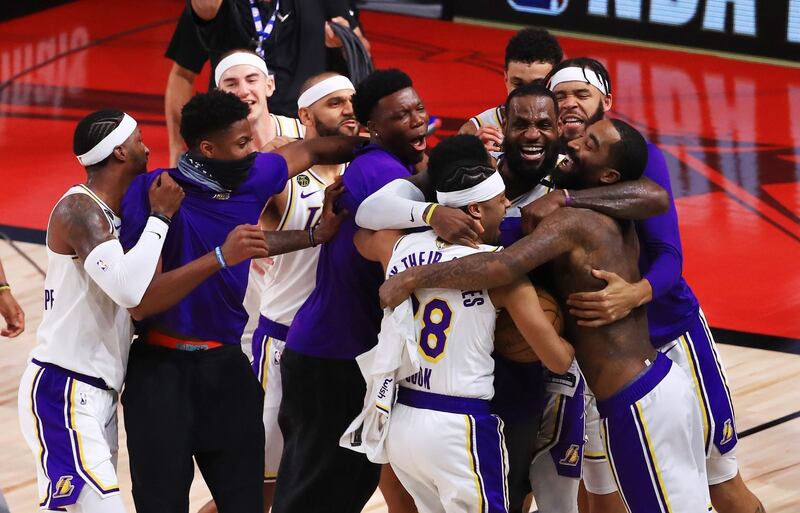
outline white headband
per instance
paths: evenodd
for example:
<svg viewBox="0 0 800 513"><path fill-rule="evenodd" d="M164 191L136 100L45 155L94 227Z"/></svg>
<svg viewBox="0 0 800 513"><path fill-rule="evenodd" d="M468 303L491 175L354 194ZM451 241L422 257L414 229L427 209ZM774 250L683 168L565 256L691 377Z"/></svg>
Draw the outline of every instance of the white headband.
<svg viewBox="0 0 800 513"><path fill-rule="evenodd" d="M610 92L608 88L608 84L595 72L588 68L572 67L568 67L558 71L557 73L553 75L547 85L550 90L554 91L557 85L566 82L571 82L575 81L585 83L589 83L599 90L602 94L607 96Z"/></svg>
<svg viewBox="0 0 800 513"><path fill-rule="evenodd" d="M111 155L115 147L123 143L133 132L137 126L137 122L127 114L124 114L121 122L115 129L88 151L81 155L77 156L78 161L85 167L99 163Z"/></svg>
<svg viewBox="0 0 800 513"><path fill-rule="evenodd" d="M336 91L343 90L350 90L355 91L355 87L347 77L340 75L336 75L323 80L306 90L298 99L297 104L298 108L302 108L310 106L322 98Z"/></svg>
<svg viewBox="0 0 800 513"><path fill-rule="evenodd" d="M220 85L222 75L230 68L239 65L247 65L254 66L266 76L269 77L268 69L263 59L256 55L246 52L237 52L229 55L220 61L215 68L215 82L218 88Z"/></svg>
<svg viewBox="0 0 800 513"><path fill-rule="evenodd" d="M470 204L483 202L493 198L499 194L505 191L505 185L499 172L496 171L483 181L470 188L464 190L448 192L437 191L437 199L439 204L450 207L462 207Z"/></svg>

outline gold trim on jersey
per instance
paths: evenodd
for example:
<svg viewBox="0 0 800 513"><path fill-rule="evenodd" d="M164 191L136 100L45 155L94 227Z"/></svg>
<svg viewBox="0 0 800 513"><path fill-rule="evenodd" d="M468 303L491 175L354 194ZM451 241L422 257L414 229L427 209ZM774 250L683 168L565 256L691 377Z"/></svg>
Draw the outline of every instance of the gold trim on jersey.
<svg viewBox="0 0 800 513"><path fill-rule="evenodd" d="M288 186L288 200L283 213L282 217L277 227L276 231L280 231L284 229L285 225L289 219L295 203L295 192L297 188L295 186L295 182L296 178L301 175L297 175L288 181L287 188Z"/></svg>

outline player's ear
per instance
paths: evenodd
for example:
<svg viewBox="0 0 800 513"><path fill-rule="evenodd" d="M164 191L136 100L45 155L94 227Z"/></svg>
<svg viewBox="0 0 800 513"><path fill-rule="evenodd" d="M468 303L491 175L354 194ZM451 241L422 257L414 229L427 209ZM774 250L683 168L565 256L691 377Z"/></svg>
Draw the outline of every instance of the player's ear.
<svg viewBox="0 0 800 513"><path fill-rule="evenodd" d="M311 113L309 108L304 107L299 109L298 110L298 118L304 126L309 127L313 126L313 122Z"/></svg>
<svg viewBox="0 0 800 513"><path fill-rule="evenodd" d="M118 161L125 162L127 159L127 149L122 145L118 145L113 149L112 154Z"/></svg>
<svg viewBox="0 0 800 513"><path fill-rule="evenodd" d="M482 216L479 204L477 203L471 203L466 206L466 213L472 217L476 219L481 219Z"/></svg>
<svg viewBox="0 0 800 513"><path fill-rule="evenodd" d="M602 98L601 102L603 107L603 111L606 112L610 111L612 107L613 101L612 93L607 95Z"/></svg>
<svg viewBox="0 0 800 513"><path fill-rule="evenodd" d="M202 155L207 158L214 158L214 150L215 150L214 146L211 142L206 140L202 140L199 145L199 148Z"/></svg>
<svg viewBox="0 0 800 513"><path fill-rule="evenodd" d="M617 182L621 179L621 175L616 169L610 168L606 168L602 173L600 177L600 181L604 184L609 185Z"/></svg>
<svg viewBox="0 0 800 513"><path fill-rule="evenodd" d="M273 77L271 76L267 76L266 79L266 97L268 98L272 96L275 90L275 81Z"/></svg>

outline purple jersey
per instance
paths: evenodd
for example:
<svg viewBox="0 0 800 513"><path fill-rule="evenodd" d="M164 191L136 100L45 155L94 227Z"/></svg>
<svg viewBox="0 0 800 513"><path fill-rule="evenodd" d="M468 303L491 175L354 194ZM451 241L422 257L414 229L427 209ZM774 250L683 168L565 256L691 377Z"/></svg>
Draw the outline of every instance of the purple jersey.
<svg viewBox="0 0 800 513"><path fill-rule="evenodd" d="M294 351L315 357L337 359L352 359L376 345L382 314L379 304L378 289L384 278L380 264L366 260L358 252L353 242L354 235L358 229L354 219L357 210L362 201L392 180L409 176L411 169L385 150L375 145L368 145L360 149L342 177L346 191L339 200L339 208L346 209L349 213L334 238L322 246L317 269L315 288L296 315L289 330L286 347Z"/></svg>
<svg viewBox="0 0 800 513"><path fill-rule="evenodd" d="M166 171L184 190L186 194L180 208L173 218L162 249L163 272L167 272L193 261L223 244L229 232L240 224L256 224L268 199L283 190L288 180L287 162L278 154L258 154L247 179L230 195L217 193L189 179L176 169L158 170L136 177L124 197L122 204L122 225L120 238L124 248L129 249L136 244L145 225L150 212L148 192L151 184L162 171ZM248 281L249 260L216 273L201 284L173 307L144 321L145 325L158 325L172 333L203 340L213 340L229 344L239 344L248 316L242 304Z"/></svg>

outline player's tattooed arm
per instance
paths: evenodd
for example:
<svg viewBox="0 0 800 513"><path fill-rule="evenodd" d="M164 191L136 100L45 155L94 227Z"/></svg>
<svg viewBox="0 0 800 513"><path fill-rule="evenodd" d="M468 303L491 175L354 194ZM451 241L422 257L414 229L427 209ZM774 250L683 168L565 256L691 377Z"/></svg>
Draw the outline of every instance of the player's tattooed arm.
<svg viewBox="0 0 800 513"><path fill-rule="evenodd" d="M336 213L335 203L345 190L341 177L337 177L335 181L326 188L322 211L319 222L305 230L269 231L263 232L270 256L275 256L308 248L327 242L335 235L348 213L345 209Z"/></svg>
<svg viewBox="0 0 800 513"><path fill-rule="evenodd" d="M503 251L492 253L480 253L448 262L412 268L389 279L381 286L380 295L382 304L393 307L405 300L416 288L449 288L466 290L489 289L506 285L535 268L575 248L582 237L584 228L581 223L584 216L578 209L562 209L541 223L535 231Z"/></svg>
<svg viewBox="0 0 800 513"><path fill-rule="evenodd" d="M53 213L48 238L48 244L53 251L63 254L76 253L83 262L91 251L100 244L113 238L108 219L98 204L85 194L71 194L60 201Z"/></svg>
<svg viewBox="0 0 800 513"><path fill-rule="evenodd" d="M618 219L635 220L640 220L664 213L669 209L670 202L668 194L661 186L646 177L631 181L622 181L611 185L581 190L570 190L571 202L570 206L590 209Z"/></svg>
<svg viewBox="0 0 800 513"><path fill-rule="evenodd" d="M322 165L337 164L351 161L354 157L355 149L368 140L357 136L329 136L294 142L278 148L274 152L284 157L287 163L289 179L315 165Z"/></svg>

